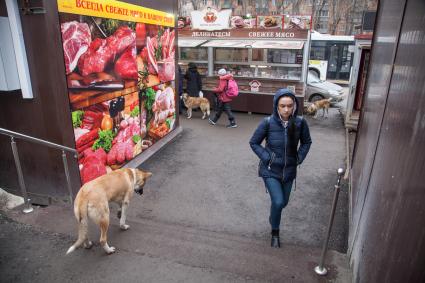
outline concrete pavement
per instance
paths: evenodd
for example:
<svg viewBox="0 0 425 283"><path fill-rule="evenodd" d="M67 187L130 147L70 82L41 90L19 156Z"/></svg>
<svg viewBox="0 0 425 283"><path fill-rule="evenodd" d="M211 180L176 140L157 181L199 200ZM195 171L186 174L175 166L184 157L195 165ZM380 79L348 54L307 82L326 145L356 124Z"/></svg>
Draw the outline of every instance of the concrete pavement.
<svg viewBox="0 0 425 283"><path fill-rule="evenodd" d="M327 262L331 269L328 277L322 278L314 274L313 269L318 262L329 215L337 167L344 164L345 153L344 130L342 120L336 109L331 109L329 119L308 119L313 139L313 144L309 155L300 169L297 184L297 190L292 193L289 205L284 211L282 219L282 249L269 248L270 229L267 220L270 202L261 179L257 177L258 160L249 148L248 139L263 116L257 115L237 114L238 129L226 129L224 116L215 127L199 119L201 112L194 112L192 120L187 120L181 116L184 129L181 136L140 167L154 172L154 176L146 184L144 197L134 196L130 205L129 218L130 230L125 232L118 231L118 221L115 216L116 208L112 207L113 218L109 234L110 243L118 248L118 254L106 257L98 245L91 250L78 250L68 257L62 256L76 238L76 226L71 207L55 206L36 209L34 214L24 215L18 211L9 212L7 216L30 227L6 220L2 222L1 245L0 263L18 264L24 252L30 267L23 272L14 271L1 264L0 273L23 282L33 274L37 265L47 265L43 272L38 272L36 279L54 281L72 278L77 281L98 281L114 282L119 279L124 282L234 282L238 281L311 282L349 282L347 263L344 255L331 250ZM342 189L330 245L331 249L345 253L347 237L347 193ZM84 270L88 266L96 267L96 274L85 274ZM92 227L92 239L98 242L98 231ZM16 233L20 227L27 230L31 237L27 237L25 233ZM24 243L24 250L17 241Z"/></svg>

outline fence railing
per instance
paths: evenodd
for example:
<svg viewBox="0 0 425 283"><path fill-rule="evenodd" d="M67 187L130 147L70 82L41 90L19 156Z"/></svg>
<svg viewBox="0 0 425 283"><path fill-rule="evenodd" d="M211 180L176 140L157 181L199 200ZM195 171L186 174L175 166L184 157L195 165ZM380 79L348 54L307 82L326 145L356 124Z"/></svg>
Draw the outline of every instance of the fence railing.
<svg viewBox="0 0 425 283"><path fill-rule="evenodd" d="M24 213L28 213L33 211L30 198L29 199L20 162L18 150L15 139L21 139L30 142L36 143L45 146L60 150L62 151L62 158L67 182L67 186L69 195L69 199L72 205L73 198L70 177L68 165L67 160L66 152L74 153L76 157L77 152L75 149L64 146L40 139L29 136L8 130L6 129L0 128L0 134L7 135L11 138L11 146L18 176L18 180L21 192L24 199L25 204L25 208L23 210Z"/></svg>

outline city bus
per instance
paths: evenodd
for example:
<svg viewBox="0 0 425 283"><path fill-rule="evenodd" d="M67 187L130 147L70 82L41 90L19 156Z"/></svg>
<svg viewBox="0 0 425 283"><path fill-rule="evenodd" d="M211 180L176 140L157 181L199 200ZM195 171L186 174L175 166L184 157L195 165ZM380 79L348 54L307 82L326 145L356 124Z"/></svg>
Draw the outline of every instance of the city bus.
<svg viewBox="0 0 425 283"><path fill-rule="evenodd" d="M351 50L350 46L354 46L354 36L346 36L323 34L313 31L311 34L311 40L310 55L309 70L316 73L319 78L323 80L327 79L330 80L337 80L348 81L350 77L350 72L353 61L353 50Z"/></svg>

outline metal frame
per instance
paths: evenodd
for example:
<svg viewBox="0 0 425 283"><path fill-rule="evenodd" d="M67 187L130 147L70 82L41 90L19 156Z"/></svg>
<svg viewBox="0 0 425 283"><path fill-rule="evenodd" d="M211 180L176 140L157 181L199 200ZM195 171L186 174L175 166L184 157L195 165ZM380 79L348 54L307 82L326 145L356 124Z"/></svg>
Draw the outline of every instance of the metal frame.
<svg viewBox="0 0 425 283"><path fill-rule="evenodd" d="M62 158L67 182L67 186L69 195L70 203L73 204L73 199L71 183L68 165L67 160L66 151L74 154L74 158L76 158L77 151L74 149L47 141L29 136L8 130L6 129L0 128L0 134L7 135L11 138L11 146L18 175L18 180L22 195L24 199L25 204L25 208L23 210L24 213L28 213L33 211L31 204L31 200L29 199L20 162L18 150L15 139L16 138L50 147L56 149L62 150Z"/></svg>

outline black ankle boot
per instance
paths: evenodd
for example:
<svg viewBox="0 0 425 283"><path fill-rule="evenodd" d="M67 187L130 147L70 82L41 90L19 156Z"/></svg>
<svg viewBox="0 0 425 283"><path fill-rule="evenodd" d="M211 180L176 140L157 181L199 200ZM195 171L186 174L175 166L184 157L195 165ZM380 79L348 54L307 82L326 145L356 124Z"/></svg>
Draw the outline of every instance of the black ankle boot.
<svg viewBox="0 0 425 283"><path fill-rule="evenodd" d="M271 245L271 247L276 248L280 248L280 243L279 230L272 230Z"/></svg>

